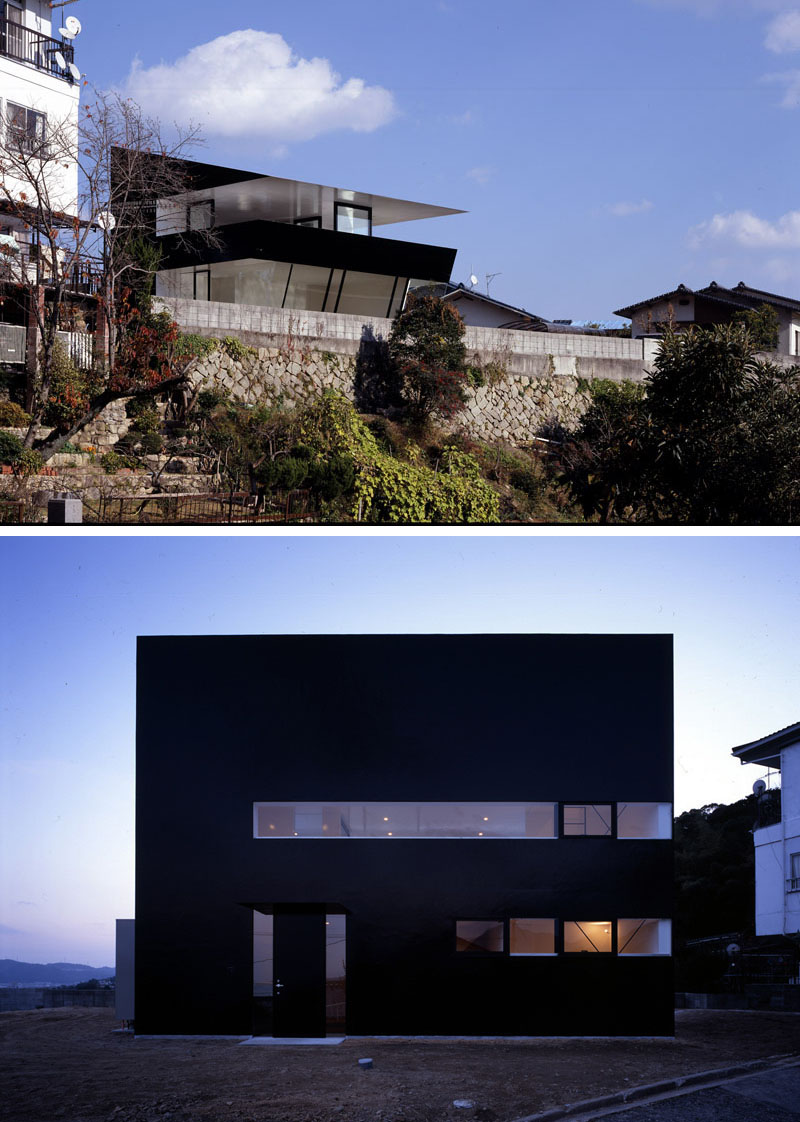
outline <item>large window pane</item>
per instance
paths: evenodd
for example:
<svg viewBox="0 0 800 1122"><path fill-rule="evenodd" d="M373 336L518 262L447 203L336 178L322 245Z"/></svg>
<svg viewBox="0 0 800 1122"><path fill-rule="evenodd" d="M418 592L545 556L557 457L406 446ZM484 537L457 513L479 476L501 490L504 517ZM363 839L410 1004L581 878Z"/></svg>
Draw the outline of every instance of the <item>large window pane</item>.
<svg viewBox="0 0 800 1122"><path fill-rule="evenodd" d="M389 313L389 307L396 278L376 274L364 273L348 270L345 275L337 309L338 313L348 313L386 319Z"/></svg>
<svg viewBox="0 0 800 1122"><path fill-rule="evenodd" d="M671 803L618 803L617 833L619 838L668 839L672 837L672 812Z"/></svg>
<svg viewBox="0 0 800 1122"><path fill-rule="evenodd" d="M210 268L211 276L211 299L226 302L278 308L282 306L290 269L290 264L281 262L263 261L255 259L242 259L237 261L213 263Z"/></svg>
<svg viewBox="0 0 800 1122"><path fill-rule="evenodd" d="M646 919L619 919L618 924L618 953L634 955L669 955L671 951L671 924L670 920Z"/></svg>
<svg viewBox="0 0 800 1122"><path fill-rule="evenodd" d="M564 951L568 953L610 953L612 949L612 921L566 921L564 925Z"/></svg>
<svg viewBox="0 0 800 1122"><path fill-rule="evenodd" d="M596 836L611 836L612 806L608 804L571 804L564 807L564 836L573 836L589 835Z"/></svg>
<svg viewBox="0 0 800 1122"><path fill-rule="evenodd" d="M299 310L322 311L330 278L331 270L327 268L294 264L292 268L285 299L284 307Z"/></svg>
<svg viewBox="0 0 800 1122"><path fill-rule="evenodd" d="M456 951L466 953L502 953L504 949L504 925L502 921L474 920L456 922Z"/></svg>
<svg viewBox="0 0 800 1122"><path fill-rule="evenodd" d="M255 804L254 837L437 838L498 839L555 837L556 804L462 803L379 803L331 805L307 803L295 804L280 803Z"/></svg>
<svg viewBox="0 0 800 1122"><path fill-rule="evenodd" d="M326 918L326 1017L328 1032L344 1031L345 1024L346 978L346 916L341 914L328 914Z"/></svg>
<svg viewBox="0 0 800 1122"><path fill-rule="evenodd" d="M273 963L274 959L273 944L273 917L254 910L253 915L254 924L253 931L253 996L273 996Z"/></svg>
<svg viewBox="0 0 800 1122"><path fill-rule="evenodd" d="M510 955L549 955L555 953L555 919L510 919Z"/></svg>

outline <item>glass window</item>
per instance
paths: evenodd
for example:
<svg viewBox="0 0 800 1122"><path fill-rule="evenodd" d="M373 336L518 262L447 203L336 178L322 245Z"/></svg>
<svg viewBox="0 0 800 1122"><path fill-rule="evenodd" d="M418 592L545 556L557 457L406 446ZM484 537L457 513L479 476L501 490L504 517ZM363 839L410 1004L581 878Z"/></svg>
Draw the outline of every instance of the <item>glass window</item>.
<svg viewBox="0 0 800 1122"><path fill-rule="evenodd" d="M326 918L326 1017L328 1032L344 1031L345 1022L346 980L346 917L342 914L328 914Z"/></svg>
<svg viewBox="0 0 800 1122"><path fill-rule="evenodd" d="M565 921L564 926L564 952L569 953L610 953L612 949L612 921Z"/></svg>
<svg viewBox="0 0 800 1122"><path fill-rule="evenodd" d="M330 805L311 803L254 804L254 836L258 838L282 837L407 838L554 838L556 834L556 803L519 804L497 803L377 803Z"/></svg>
<svg viewBox="0 0 800 1122"><path fill-rule="evenodd" d="M504 949L504 921L488 920L462 920L456 922L456 952L475 953L502 953Z"/></svg>
<svg viewBox="0 0 800 1122"><path fill-rule="evenodd" d="M326 298L324 310L330 312L335 311L337 306L344 276L344 270L340 269L333 269L331 273L330 281Z"/></svg>
<svg viewBox="0 0 800 1122"><path fill-rule="evenodd" d="M292 267L283 307L293 309L315 311L322 311L329 283L331 270L327 268L294 264Z"/></svg>
<svg viewBox="0 0 800 1122"><path fill-rule="evenodd" d="M335 206L335 227L337 231L365 235L371 235L372 219L372 208L337 202Z"/></svg>
<svg viewBox="0 0 800 1122"><path fill-rule="evenodd" d="M346 313L381 318L388 317L396 278L377 274L364 273L348 270L345 274L344 281L336 310L340 313Z"/></svg>
<svg viewBox="0 0 800 1122"><path fill-rule="evenodd" d="M400 311L404 305L408 289L409 282L408 278L398 277L394 294L389 311L389 318L394 318Z"/></svg>
<svg viewBox="0 0 800 1122"><path fill-rule="evenodd" d="M610 836L612 832L612 804L570 804L564 806L564 836Z"/></svg>
<svg viewBox="0 0 800 1122"><path fill-rule="evenodd" d="M273 915L265 915L258 911L253 911L254 924L253 929L253 996L273 996L273 963L274 959L273 944Z"/></svg>
<svg viewBox="0 0 800 1122"><path fill-rule="evenodd" d="M212 200L205 200L188 205L187 226L189 230L203 230L211 228L214 223L214 204Z"/></svg>
<svg viewBox="0 0 800 1122"><path fill-rule="evenodd" d="M555 919L510 919L510 955L550 955L555 953Z"/></svg>
<svg viewBox="0 0 800 1122"><path fill-rule="evenodd" d="M632 955L669 955L671 951L671 924L670 920L646 919L619 919L618 924L618 953Z"/></svg>
<svg viewBox="0 0 800 1122"><path fill-rule="evenodd" d="M7 141L12 150L20 151L30 154L46 155L44 149L46 129L46 114L9 102L7 102Z"/></svg>
<svg viewBox="0 0 800 1122"><path fill-rule="evenodd" d="M313 228L321 228L322 221L320 216L314 216L312 217L301 218L295 219L294 224L298 226Z"/></svg>
<svg viewBox="0 0 800 1122"><path fill-rule="evenodd" d="M236 261L213 263L211 267L211 291L213 300L267 307L282 307L291 265L287 263L247 259L241 259Z"/></svg>
<svg viewBox="0 0 800 1122"><path fill-rule="evenodd" d="M655 839L670 839L672 835L672 806L667 803L619 803L617 809L617 837L622 838Z"/></svg>
<svg viewBox="0 0 800 1122"><path fill-rule="evenodd" d="M194 297L196 300L207 301L210 299L210 273L208 269L196 270L195 277Z"/></svg>
<svg viewBox="0 0 800 1122"><path fill-rule="evenodd" d="M800 891L800 853L795 853L790 856L790 875L788 887L789 891Z"/></svg>

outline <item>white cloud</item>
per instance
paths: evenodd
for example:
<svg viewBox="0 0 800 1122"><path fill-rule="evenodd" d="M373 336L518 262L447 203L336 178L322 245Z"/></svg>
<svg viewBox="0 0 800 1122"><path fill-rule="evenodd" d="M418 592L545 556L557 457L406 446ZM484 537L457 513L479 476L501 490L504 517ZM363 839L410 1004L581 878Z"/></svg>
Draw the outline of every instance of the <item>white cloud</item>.
<svg viewBox="0 0 800 1122"><path fill-rule="evenodd" d="M465 173L467 178L472 180L480 185L485 185L496 173L496 168L488 165L483 165L471 168Z"/></svg>
<svg viewBox="0 0 800 1122"><path fill-rule="evenodd" d="M786 53L800 50L800 10L791 10L782 12L772 20L768 26L765 41L765 47L776 53Z"/></svg>
<svg viewBox="0 0 800 1122"><path fill-rule="evenodd" d="M625 217L636 214L644 213L653 209L654 205L652 201L643 198L640 202L623 201L613 204L609 204L606 208L608 212L617 217Z"/></svg>
<svg viewBox="0 0 800 1122"><path fill-rule="evenodd" d="M763 80L769 83L780 85L784 87L784 95L780 103L782 107L792 109L800 106L800 69L774 73L766 75Z"/></svg>
<svg viewBox="0 0 800 1122"><path fill-rule="evenodd" d="M326 58L300 59L281 35L242 29L196 47L177 60L144 69L139 60L134 61L125 90L150 116L168 116L182 123L199 123L207 133L230 137L241 136L268 138L278 141L303 141L337 129L371 132L395 117L397 112L392 94L380 86L368 86L359 78L342 79Z"/></svg>
<svg viewBox="0 0 800 1122"><path fill-rule="evenodd" d="M700 224L689 231L689 239L693 248L698 248L711 242L724 242L752 250L769 249L787 250L800 248L800 210L788 212L773 222L761 218L749 211L741 210L726 214L717 214L709 221Z"/></svg>

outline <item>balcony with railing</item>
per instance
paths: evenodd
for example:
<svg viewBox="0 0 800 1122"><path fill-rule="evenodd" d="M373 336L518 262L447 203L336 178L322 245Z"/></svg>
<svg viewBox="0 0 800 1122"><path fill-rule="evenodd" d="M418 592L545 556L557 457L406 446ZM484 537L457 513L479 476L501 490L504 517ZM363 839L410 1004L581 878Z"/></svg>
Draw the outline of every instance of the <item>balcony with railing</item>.
<svg viewBox="0 0 800 1122"><path fill-rule="evenodd" d="M0 54L19 62L51 74L70 83L74 80L68 68L74 61L74 48L73 44L50 37L2 16L0 20ZM56 53L61 54L66 65L65 69L56 60Z"/></svg>

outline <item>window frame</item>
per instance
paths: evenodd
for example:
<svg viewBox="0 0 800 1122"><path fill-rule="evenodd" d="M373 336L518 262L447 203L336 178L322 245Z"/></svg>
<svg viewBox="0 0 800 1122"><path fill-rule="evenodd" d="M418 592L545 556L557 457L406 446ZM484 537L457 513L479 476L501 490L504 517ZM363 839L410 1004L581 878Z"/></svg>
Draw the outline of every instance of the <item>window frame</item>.
<svg viewBox="0 0 800 1122"><path fill-rule="evenodd" d="M355 235L358 236L372 236L373 232L373 207L342 200L338 200L334 202L334 231L338 233L354 233L353 231L341 230L339 227L339 217L340 209L345 208L356 211L361 211L366 212L368 220L368 230L366 235Z"/></svg>
<svg viewBox="0 0 800 1122"><path fill-rule="evenodd" d="M454 919L455 937L455 948L454 953L459 956L474 958L487 957L491 958L508 957L508 918L502 918L481 916L477 917L462 916ZM458 927L459 923L479 923L499 925L502 931L502 946L500 950L488 950L484 949L474 950L458 949Z"/></svg>
<svg viewBox="0 0 800 1122"><path fill-rule="evenodd" d="M293 225L309 228L313 228L322 229L322 216L318 214L319 215L311 215L304 217L298 217L293 220Z"/></svg>
<svg viewBox="0 0 800 1122"><path fill-rule="evenodd" d="M570 800L559 802L557 832L557 838L562 839L588 838L597 839L603 838L611 840L617 840L617 802L606 800L595 801L587 800ZM589 807L610 806L610 832L606 834L577 833L573 834L566 834L565 829L564 814L567 807Z"/></svg>
<svg viewBox="0 0 800 1122"><path fill-rule="evenodd" d="M599 920L581 919L569 917L561 920L561 941L559 955L568 958L577 958L584 954L597 954L601 957L618 957L617 924L617 919ZM608 951L597 950L593 952L581 951L567 951L566 946L566 925L570 923L578 925L588 923L599 923L609 923L610 927L611 945ZM584 933L585 938L590 938Z"/></svg>
<svg viewBox="0 0 800 1122"><path fill-rule="evenodd" d="M551 916L525 916L516 915L507 917L508 934L507 942L508 948L507 954L509 958L548 958L559 957L559 949L562 944L561 935L561 921ZM511 924L515 921L536 921L553 922L553 950L549 952L514 952L511 948Z"/></svg>
<svg viewBox="0 0 800 1122"><path fill-rule="evenodd" d="M12 101L5 98L4 111L5 137L7 146L11 147L12 141L21 153L44 159L49 155L47 144L47 113ZM24 113L25 118L24 134L18 125L12 123L11 116L12 111ZM31 132L31 122L35 124L41 122L41 137L37 139L35 130Z"/></svg>

